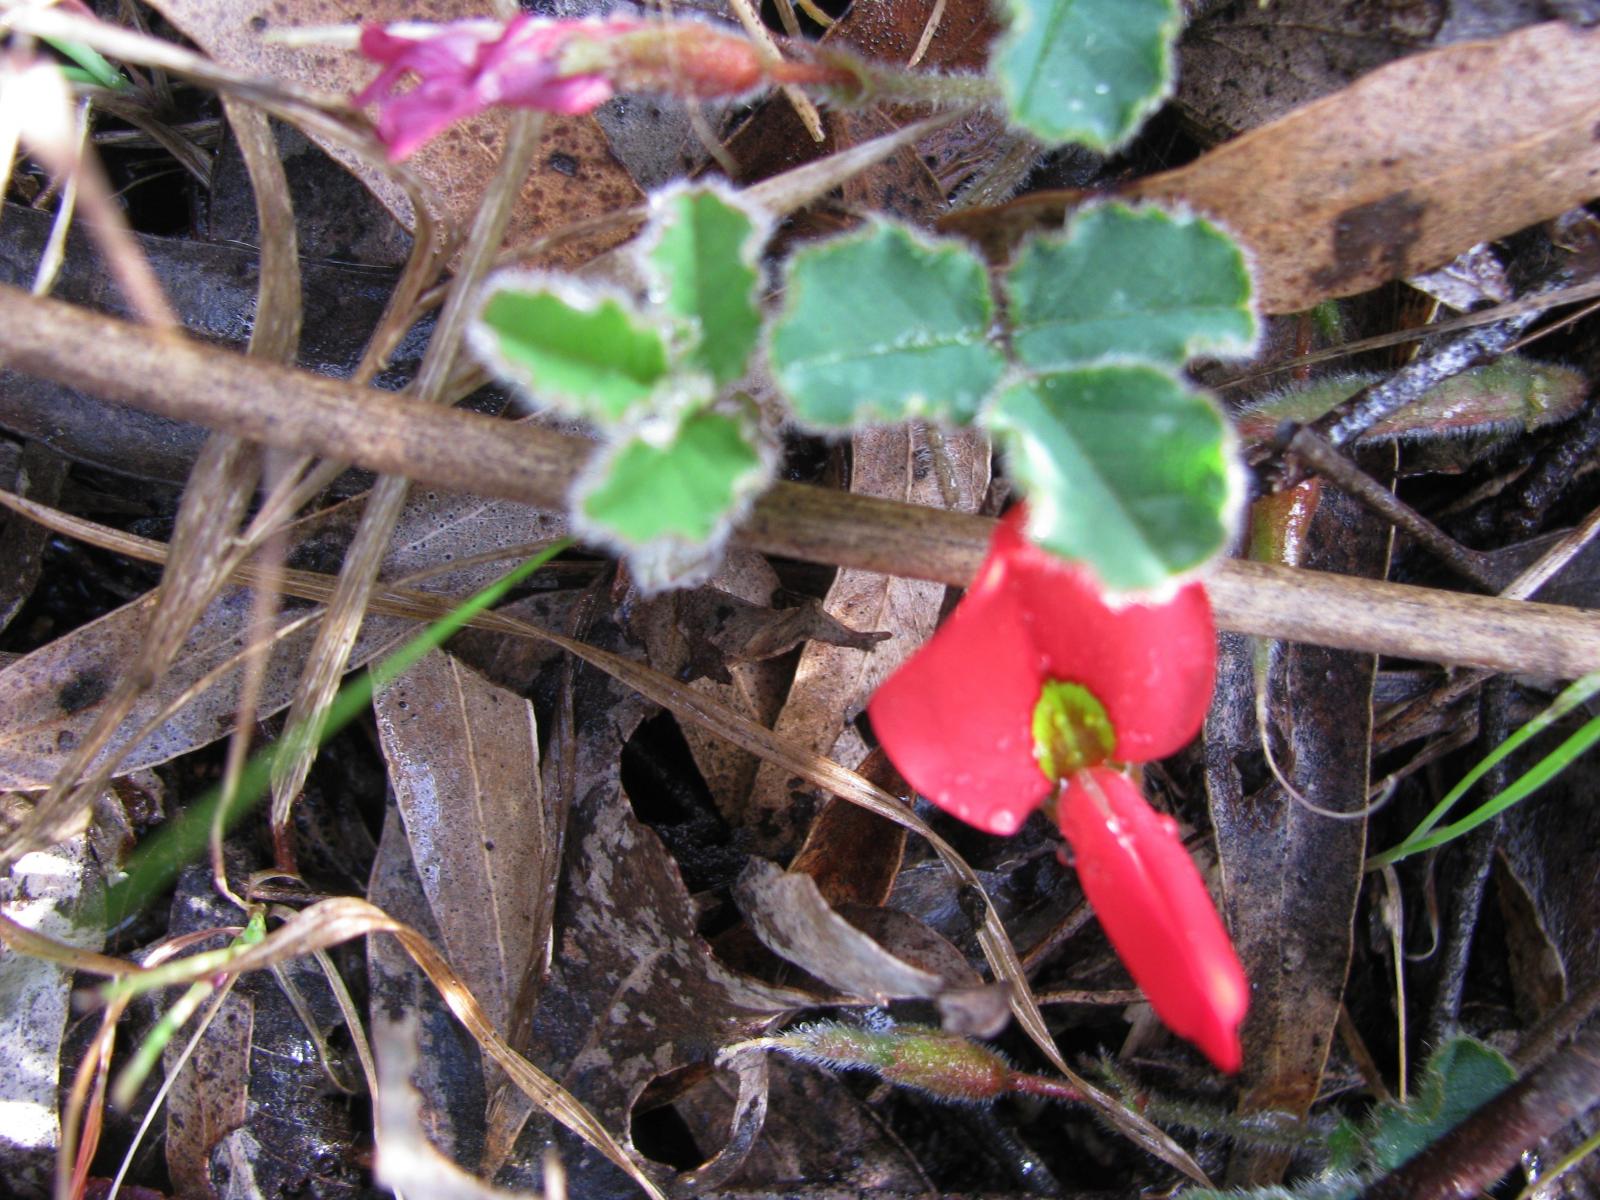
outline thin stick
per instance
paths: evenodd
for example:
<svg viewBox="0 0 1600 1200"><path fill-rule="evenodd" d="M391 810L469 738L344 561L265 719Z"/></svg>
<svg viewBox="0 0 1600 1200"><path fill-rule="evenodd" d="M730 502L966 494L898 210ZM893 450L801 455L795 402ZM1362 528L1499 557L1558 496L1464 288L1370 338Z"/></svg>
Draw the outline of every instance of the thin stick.
<svg viewBox="0 0 1600 1200"><path fill-rule="evenodd" d="M331 456L426 484L544 507L559 507L592 446L584 440L539 427L426 405L401 395L353 388L334 379L245 359L231 352L192 342L175 343L123 321L0 285L0 360L11 367L115 401L287 448ZM1206 580L1220 627L1259 636L1506 671L1573 679L1600 668L1600 616L1592 611L1470 595L1256 563L1225 561ZM779 556L964 586L980 565L994 522L985 518L782 482L759 501L739 537L742 544Z"/></svg>

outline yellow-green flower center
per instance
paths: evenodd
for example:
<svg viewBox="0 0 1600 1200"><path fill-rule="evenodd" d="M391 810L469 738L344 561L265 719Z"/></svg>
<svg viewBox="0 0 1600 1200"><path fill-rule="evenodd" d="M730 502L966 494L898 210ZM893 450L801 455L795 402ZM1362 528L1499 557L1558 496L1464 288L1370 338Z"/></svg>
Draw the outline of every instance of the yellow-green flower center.
<svg viewBox="0 0 1600 1200"><path fill-rule="evenodd" d="M1035 758L1043 773L1053 781L1062 779L1079 770L1100 764L1110 758L1115 745L1115 732L1103 706L1089 690L1077 684L1047 679L1035 707L1032 724Z"/></svg>

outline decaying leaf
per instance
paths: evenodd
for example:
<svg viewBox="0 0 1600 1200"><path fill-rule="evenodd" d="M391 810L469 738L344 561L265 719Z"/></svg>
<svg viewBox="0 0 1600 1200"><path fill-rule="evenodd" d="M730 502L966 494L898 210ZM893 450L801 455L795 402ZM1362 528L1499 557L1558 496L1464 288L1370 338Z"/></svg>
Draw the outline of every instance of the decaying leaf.
<svg viewBox="0 0 1600 1200"><path fill-rule="evenodd" d="M338 1200L354 1200L361 1190L362 1172L356 1157L354 1118L344 1092L360 1080L354 1057L327 1063L321 1056L341 1018L331 992L316 962L307 957L285 964L280 974L261 970L240 977L234 992L252 1007L252 1021L217 1031L218 1038L249 1036L243 1078L230 1082L245 1095L245 1121L230 1133L217 1124L210 1128L223 1139L204 1150L210 1154L212 1181L230 1178L224 1171L235 1170L234 1187L252 1178L261 1195L309 1191ZM209 865L186 869L180 877L171 912L171 931L175 934L238 925L240 912L213 891ZM279 979L296 989L317 1028L308 1030ZM243 858L234 855L231 873L242 877ZM198 1138L200 1131L191 1127L184 1138ZM169 1001L182 989L170 989L165 995ZM224 1109L233 1110L236 1100L223 1102ZM238 1064L236 1045L229 1061Z"/></svg>
<svg viewBox="0 0 1600 1200"><path fill-rule="evenodd" d="M8 625L31 594L40 575L42 554L49 539L48 531L14 512L6 517L0 529L0 630ZM18 494L51 507L56 504L67 473L67 463L41 443L31 441L23 447L15 478Z"/></svg>
<svg viewBox="0 0 1600 1200"><path fill-rule="evenodd" d="M427 1135L412 1078L419 1064L418 1025L414 1016L375 1022L373 1045L378 1075L374 1176L377 1182L403 1195L408 1194L446 1200L531 1200L530 1194L500 1190L470 1174L438 1152Z"/></svg>
<svg viewBox="0 0 1600 1200"><path fill-rule="evenodd" d="M675 595L675 620L687 643L689 659L686 669L690 678L704 676L721 683L731 683L728 667L775 658L808 641L865 652L892 635L879 631L858 631L842 624L813 601L788 609L774 609L746 602L737 596L708 586Z"/></svg>
<svg viewBox="0 0 1600 1200"><path fill-rule="evenodd" d="M1253 0L1232 0L1212 7L1184 30L1180 48L1182 68L1175 100L1182 113L1214 142L1236 136L1350 84L1363 73L1426 47L1440 29L1447 5L1441 0L1415 0L1374 6L1361 1L1330 3L1326 0L1276 0L1266 7Z"/></svg>
<svg viewBox="0 0 1600 1200"><path fill-rule="evenodd" d="M735 887L735 897L750 926L768 948L849 996L869 998L882 1005L892 999L931 998L941 989L941 977L897 958L830 908L809 876L786 871L765 859L751 858Z"/></svg>
<svg viewBox="0 0 1600 1200"><path fill-rule="evenodd" d="M416 866L449 961L502 1034L508 1029L511 1006L533 959L544 955L549 930L536 928L551 829L542 794L537 730L532 705L492 684L445 652L435 650L373 698L387 766Z"/></svg>
<svg viewBox="0 0 1600 1200"><path fill-rule="evenodd" d="M58 1086L62 1041L71 1008L71 974L57 965L0 947L0 1044L4 1044L7 1069L0 1071L0 1108L7 1116L0 1130L0 1154L6 1164L6 1185L20 1196L49 1196L60 1132ZM84 949L99 950L104 932L75 923L73 915L88 886L97 876L86 835L80 835L49 849L22 856L0 882L0 912L25 927Z"/></svg>
<svg viewBox="0 0 1600 1200"><path fill-rule="evenodd" d="M810 876L798 870L784 871L766 860L752 857L734 888L735 899L753 932L770 950L847 994L870 998L880 1005L891 999L922 999L936 1002L949 1032L984 1037L995 1037L1010 1021L1010 989L1003 984L988 985L954 945L918 919L897 909L857 904L830 905Z"/></svg>
<svg viewBox="0 0 1600 1200"><path fill-rule="evenodd" d="M1600 71L1600 31L1551 21L1487 41L1466 42L1411 56L1376 69L1346 88L1214 149L1187 166L1138 180L1120 193L1129 199L1190 207L1217 219L1252 253L1258 303L1268 313L1292 312L1432 269L1471 247L1565 212L1600 191L1600 144L1593 139L1600 103L1593 90L1569 85ZM1064 212L1085 199L1080 193L1040 193L998 208L958 213L941 220L943 229L982 241L993 255L1004 259L1023 233L1059 226Z"/></svg>
<svg viewBox="0 0 1600 1200"><path fill-rule="evenodd" d="M1596 810L1589 801L1597 773L1592 759L1576 761L1536 797L1513 807L1504 816L1499 860L1505 877L1501 905L1507 916L1512 964L1534 966L1527 942L1533 932L1523 923L1508 920L1515 910L1512 895L1519 893L1556 962L1515 975L1512 985L1533 1020L1548 1014L1543 1005L1586 989L1600 979L1600 925L1596 921L1600 898L1595 889L1566 881L1595 879L1600 846L1595 836Z"/></svg>
<svg viewBox="0 0 1600 1200"><path fill-rule="evenodd" d="M185 1200L200 1200L215 1194L211 1177L211 1153L225 1138L244 1125L248 1115L250 1060L253 1043L254 1006L250 997L230 991L174 1082L166 1101L166 1161L177 1195ZM177 1069L177 1061L186 1039L174 1039L164 1055L167 1072Z"/></svg>
<svg viewBox="0 0 1600 1200"><path fill-rule="evenodd" d="M738 1181L744 1190L762 1189L779 1195L793 1189L794 1180L848 1179L866 1195L878 1190L917 1192L927 1189L929 1177L910 1148L889 1130L880 1114L855 1094L840 1076L778 1055L768 1055L769 1099L764 1134L740 1170ZM720 1071L687 1091L673 1105L698 1143L712 1144L725 1133L735 1102L731 1081Z"/></svg>
<svg viewBox="0 0 1600 1200"><path fill-rule="evenodd" d="M842 905L879 906L887 902L901 868L907 837L906 829L837 796L829 796L790 865L791 870L811 875L825 901L837 907ZM856 768L861 775L888 792L898 794L906 790L886 756L878 749Z"/></svg>
<svg viewBox="0 0 1600 1200"><path fill-rule="evenodd" d="M728 595L761 610L769 610L779 578L764 556L734 546L705 588L691 593L667 593L643 604L631 625L644 643L653 666L669 674L695 673L691 663L696 654L690 640L695 629L680 618L679 605L684 600L704 592L714 598ZM788 680L783 663L769 659L725 665L726 684L704 674L689 685L708 694L763 725L770 726L779 711ZM682 727L682 733L719 811L732 815L748 791L759 765L755 756L692 724ZM699 655L715 662L717 653Z"/></svg>
<svg viewBox="0 0 1600 1200"><path fill-rule="evenodd" d="M420 1063L410 1077L419 1095L419 1119L431 1143L453 1161L468 1166L478 1163L484 1146L488 1095L482 1051L449 1010L438 991L395 939L379 937L366 939L370 1015L374 1028L400 1014L415 1021ZM369 901L438 944L442 941L428 905L397 808L389 806L367 893Z"/></svg>
<svg viewBox="0 0 1600 1200"><path fill-rule="evenodd" d="M695 929L692 905L677 869L655 835L639 824L614 777L581 779L569 825L569 853L558 910L562 918L548 982L533 1021L535 1060L552 1063L552 1072L610 1128L629 1131L633 1106L653 1080L693 1069L707 1071L720 1048L749 1036L782 1012L811 1002L805 994L768 986L739 975L716 960ZM574 1192L583 1195L590 1159L572 1163Z"/></svg>

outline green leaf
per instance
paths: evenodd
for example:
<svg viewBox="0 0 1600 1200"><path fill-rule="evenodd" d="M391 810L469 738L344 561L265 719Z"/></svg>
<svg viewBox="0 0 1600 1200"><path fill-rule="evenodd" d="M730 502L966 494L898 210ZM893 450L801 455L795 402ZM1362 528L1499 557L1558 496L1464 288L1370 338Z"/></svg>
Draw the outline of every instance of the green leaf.
<svg viewBox="0 0 1600 1200"><path fill-rule="evenodd" d="M725 189L700 186L668 190L653 199L652 234L646 237L643 257L647 274L652 277L652 298L690 328L690 343L685 360L708 373L720 387L744 377L759 334L762 316L758 305L759 257L768 234L768 221Z"/></svg>
<svg viewBox="0 0 1600 1200"><path fill-rule="evenodd" d="M1040 369L1054 369L1109 357L1134 357L1179 366L1196 354L1238 355L1250 350L1258 331L1251 305L1251 279L1242 251L1224 232L1202 218L1107 203L1076 216L1060 237L1033 239L1007 274L1014 351L1022 362Z"/></svg>
<svg viewBox="0 0 1600 1200"><path fill-rule="evenodd" d="M1004 441L1011 470L1028 494L1029 537L1066 558L1088 562L1112 592L1157 590L1220 551L1230 536L1238 492L1224 419L1206 395L1188 390L1166 372L1150 366L1120 364L1083 368L1021 380L1003 390L983 422Z"/></svg>
<svg viewBox="0 0 1600 1200"><path fill-rule="evenodd" d="M788 263L785 306L773 328L770 353L774 374L799 420L814 427L833 429L897 422L917 415L968 423L1000 377L1004 359L988 337L994 309L983 262L957 243L928 241L899 226L876 221L862 233L801 250Z"/></svg>
<svg viewBox="0 0 1600 1200"><path fill-rule="evenodd" d="M1405 1107L1382 1105L1375 1112L1366 1138L1372 1147L1374 1165L1383 1172L1393 1171L1454 1128L1472 1112L1515 1082L1516 1072L1502 1055L1482 1042L1463 1036L1447 1041L1430 1057L1415 1096Z"/></svg>
<svg viewBox="0 0 1600 1200"><path fill-rule="evenodd" d="M1112 149L1129 138L1166 95L1172 83L1173 46L1181 23L1176 0L1008 0L1009 31L1000 43L991 64L1014 122L1047 143L1077 142L1101 150Z"/></svg>
<svg viewBox="0 0 1600 1200"><path fill-rule="evenodd" d="M644 409L669 371L666 337L621 297L554 277L522 273L503 273L490 278L481 310L471 329L471 343L481 359L496 374L522 387L537 406L554 406L601 424L613 423Z"/></svg>
<svg viewBox="0 0 1600 1200"><path fill-rule="evenodd" d="M638 583L647 592L703 579L715 565L724 541L749 501L769 480L772 469L751 422L716 411L695 411L676 422L664 418L647 421L601 451L581 475L574 488L570 507L582 534L612 547L626 557Z"/></svg>
<svg viewBox="0 0 1600 1200"><path fill-rule="evenodd" d="M1581 408L1588 394L1588 383L1580 373L1564 366L1537 362L1509 353L1494 362L1443 381L1363 433L1362 441L1447 435L1450 439L1529 431L1572 418ZM1372 372L1324 377L1275 392L1250 403L1236 418L1236 428L1246 440L1263 441L1273 436L1283 420L1310 423L1382 376Z"/></svg>

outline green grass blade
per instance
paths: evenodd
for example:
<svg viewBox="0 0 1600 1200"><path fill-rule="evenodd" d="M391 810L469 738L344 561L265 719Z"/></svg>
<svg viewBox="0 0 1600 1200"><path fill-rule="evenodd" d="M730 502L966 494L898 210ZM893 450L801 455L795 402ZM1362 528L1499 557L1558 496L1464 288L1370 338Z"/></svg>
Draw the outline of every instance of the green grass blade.
<svg viewBox="0 0 1600 1200"><path fill-rule="evenodd" d="M122 90L130 86L127 79L111 62L90 46L77 42L48 38L44 40L56 51L77 65L82 72L84 81L112 90ZM69 78L74 78L76 74L69 68L65 70Z"/></svg>
<svg viewBox="0 0 1600 1200"><path fill-rule="evenodd" d="M1367 859L1366 870L1371 871L1442 844L1482 824L1543 786L1600 738L1600 718L1593 719L1502 792L1460 820L1436 831L1436 827L1468 790L1510 754L1600 691L1600 672L1583 677L1566 688L1547 709L1521 727L1466 774L1402 842L1387 851Z"/></svg>

